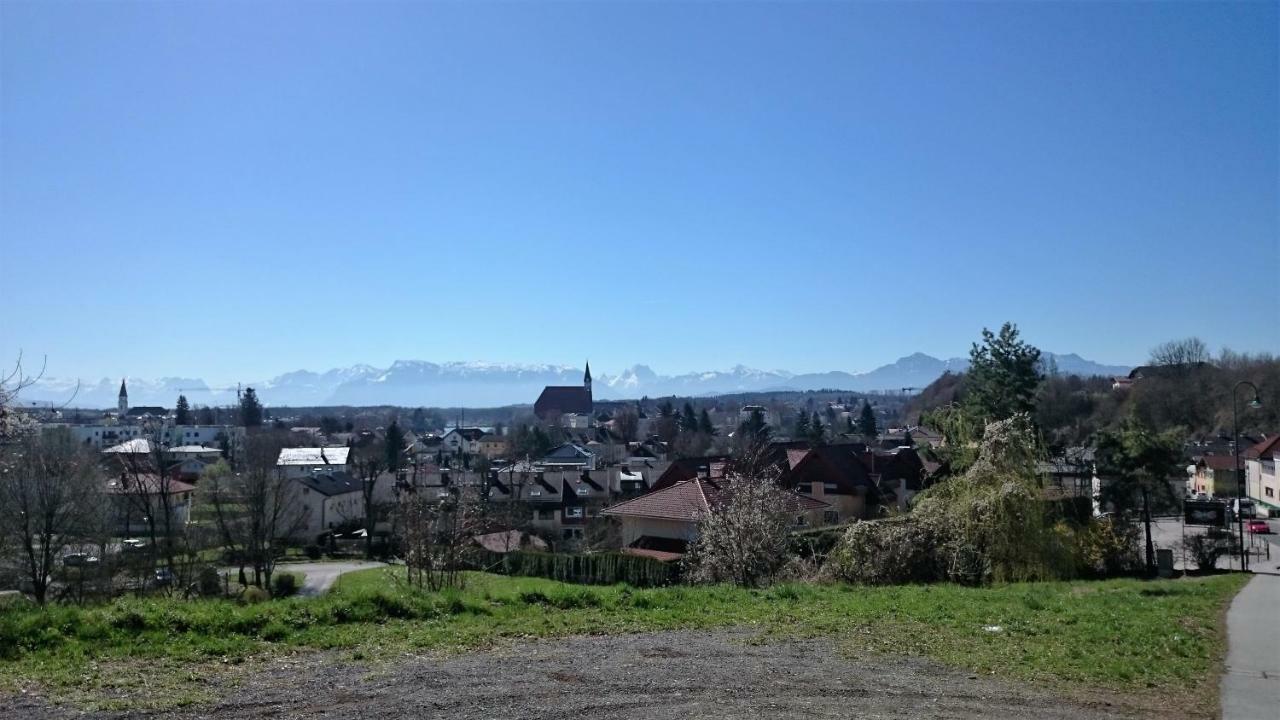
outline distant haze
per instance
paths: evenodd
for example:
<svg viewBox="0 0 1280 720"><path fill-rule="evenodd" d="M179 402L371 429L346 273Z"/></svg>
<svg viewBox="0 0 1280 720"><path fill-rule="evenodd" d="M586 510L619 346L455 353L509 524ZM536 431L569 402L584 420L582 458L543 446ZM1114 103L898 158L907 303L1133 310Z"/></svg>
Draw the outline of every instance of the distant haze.
<svg viewBox="0 0 1280 720"><path fill-rule="evenodd" d="M299 369L252 385L263 402L270 406L373 405L486 407L532 403L545 385L574 385L582 383L583 368L564 365L525 365L471 362L397 361L386 369L360 365L318 373ZM595 370L593 388L596 400L613 400L672 395L695 396L758 391L837 389L858 392L919 390L947 371L958 372L967 369L968 358L940 359L917 352L865 373L838 371L797 374L782 370L756 370L739 365L728 370L662 375L641 364L616 373ZM128 378L129 404L172 406L179 394L185 394L192 405L225 405L235 402L235 387L213 387L199 378L166 377L153 380ZM120 378L105 378L96 381L44 378L23 392L23 402L67 403L80 407L115 407ZM1075 355L1046 353L1062 374L1111 375L1128 373L1130 367L1098 364Z"/></svg>

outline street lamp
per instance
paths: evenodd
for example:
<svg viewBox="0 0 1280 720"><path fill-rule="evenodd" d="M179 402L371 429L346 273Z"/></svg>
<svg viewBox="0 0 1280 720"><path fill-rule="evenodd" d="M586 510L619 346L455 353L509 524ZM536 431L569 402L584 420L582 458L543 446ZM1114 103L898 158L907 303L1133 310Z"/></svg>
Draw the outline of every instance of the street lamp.
<svg viewBox="0 0 1280 720"><path fill-rule="evenodd" d="M1241 570L1248 570L1248 561L1245 540L1243 510L1243 501L1246 497L1245 480L1242 476L1240 453L1240 439L1238 417L1239 412L1238 391L1241 387L1248 386L1253 390L1254 396L1253 400L1249 402L1249 407L1254 409L1262 407L1258 387L1253 383L1247 380L1242 380L1235 385L1232 392L1233 404L1233 441L1235 456L1235 470L1238 487L1236 512L1241 551Z"/></svg>

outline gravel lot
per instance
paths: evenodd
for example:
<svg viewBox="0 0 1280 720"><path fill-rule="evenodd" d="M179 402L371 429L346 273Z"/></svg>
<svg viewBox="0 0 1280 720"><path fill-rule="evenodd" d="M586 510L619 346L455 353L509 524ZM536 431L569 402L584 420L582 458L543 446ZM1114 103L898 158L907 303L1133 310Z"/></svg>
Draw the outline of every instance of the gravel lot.
<svg viewBox="0 0 1280 720"><path fill-rule="evenodd" d="M490 651L447 657L408 657L388 663L365 665L334 654L308 654L269 662L245 674L236 687L227 687L220 703L161 714L181 718L448 718L452 720L601 718L625 720L711 718L984 718L1045 720L1142 717L1146 714L1105 703L1067 700L1027 686L952 670L922 660L879 658L860 661L846 658L832 639L753 642L754 634L744 631L683 631L665 633L521 642ZM50 707L38 698L25 696L0 703L0 718L86 717L69 709ZM145 717L142 713L98 717Z"/></svg>

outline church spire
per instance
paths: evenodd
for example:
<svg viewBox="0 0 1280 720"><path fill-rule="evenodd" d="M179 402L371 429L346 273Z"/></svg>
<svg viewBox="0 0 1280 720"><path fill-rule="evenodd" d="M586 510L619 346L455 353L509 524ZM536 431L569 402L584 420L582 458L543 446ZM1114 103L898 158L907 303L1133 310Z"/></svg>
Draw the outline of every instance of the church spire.
<svg viewBox="0 0 1280 720"><path fill-rule="evenodd" d="M586 364L583 384L585 389L590 393L592 388L592 378L589 365L589 361L587 361Z"/></svg>
<svg viewBox="0 0 1280 720"><path fill-rule="evenodd" d="M118 403L117 408L120 415L123 416L127 413L129 405L125 379L123 377L118 397Z"/></svg>

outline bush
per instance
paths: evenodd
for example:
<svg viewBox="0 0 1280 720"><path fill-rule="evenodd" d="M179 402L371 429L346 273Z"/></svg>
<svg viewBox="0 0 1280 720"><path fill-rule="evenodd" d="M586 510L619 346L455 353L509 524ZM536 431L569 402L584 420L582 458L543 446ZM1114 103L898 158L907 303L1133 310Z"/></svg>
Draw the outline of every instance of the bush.
<svg viewBox="0 0 1280 720"><path fill-rule="evenodd" d="M208 597L220 595L223 589L222 580L216 568L212 566L203 566L197 571L196 583L198 591L201 595Z"/></svg>
<svg viewBox="0 0 1280 720"><path fill-rule="evenodd" d="M282 598L289 597L297 593L300 588L299 580L297 575L290 573L278 573L273 576L272 583L272 596L276 598Z"/></svg>
<svg viewBox="0 0 1280 720"><path fill-rule="evenodd" d="M921 493L913 512L905 517L853 525L832 555L830 574L837 578L873 584L946 580L968 584L1064 578L1076 572L1070 539L1052 524L1034 471L1036 454L1034 436L1028 416L1020 415L987 425L976 461L965 473Z"/></svg>
<svg viewBox="0 0 1280 720"><path fill-rule="evenodd" d="M239 599L242 603L251 604L262 602L269 599L270 595L264 590L255 586L251 586L244 588L240 595Z"/></svg>
<svg viewBox="0 0 1280 720"><path fill-rule="evenodd" d="M309 544L304 548L304 552L307 557L312 560L319 560L322 556L322 549L319 545L313 544Z"/></svg>
<svg viewBox="0 0 1280 720"><path fill-rule="evenodd" d="M849 528L842 543L831 555L827 565L828 571L835 579L870 585L936 582L945 579L947 572L946 566L936 549L946 541L946 534L936 520L914 515L909 515L896 518L859 523Z"/></svg>
<svg viewBox="0 0 1280 720"><path fill-rule="evenodd" d="M1217 561L1232 550L1232 537L1228 534L1215 533L1211 531L1207 534L1197 534L1186 538L1183 542L1183 547L1192 557L1200 571L1208 572L1216 569Z"/></svg>
<svg viewBox="0 0 1280 720"><path fill-rule="evenodd" d="M1073 534L1075 559L1079 573L1085 576L1102 577L1135 573L1143 568L1143 560L1140 549L1140 533L1137 525L1117 522L1107 519L1090 520L1083 526L1073 529L1062 524L1060 532Z"/></svg>

